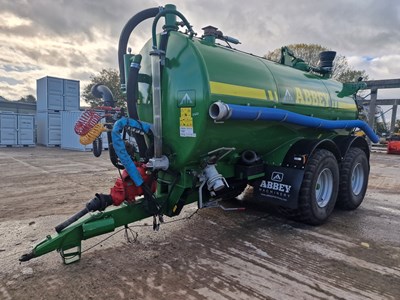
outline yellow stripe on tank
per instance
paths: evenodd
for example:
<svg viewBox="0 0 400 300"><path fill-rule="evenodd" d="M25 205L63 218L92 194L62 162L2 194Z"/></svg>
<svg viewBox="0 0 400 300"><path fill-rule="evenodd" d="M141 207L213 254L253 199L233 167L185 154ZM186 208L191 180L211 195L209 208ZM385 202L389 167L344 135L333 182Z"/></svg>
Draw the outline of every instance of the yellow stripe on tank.
<svg viewBox="0 0 400 300"><path fill-rule="evenodd" d="M230 84L219 82L210 81L210 89L212 94L226 95L231 96L250 98L258 99L267 100L266 90L261 89L248 87Z"/></svg>
<svg viewBox="0 0 400 300"><path fill-rule="evenodd" d="M355 103L339 102L338 101L337 105L339 109L353 110L357 110L355 109L357 108Z"/></svg>

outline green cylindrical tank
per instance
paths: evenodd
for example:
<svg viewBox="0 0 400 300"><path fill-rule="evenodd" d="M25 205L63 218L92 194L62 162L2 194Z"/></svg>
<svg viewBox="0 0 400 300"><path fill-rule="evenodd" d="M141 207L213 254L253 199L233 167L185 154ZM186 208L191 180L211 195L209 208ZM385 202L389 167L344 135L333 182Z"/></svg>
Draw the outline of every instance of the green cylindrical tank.
<svg viewBox="0 0 400 300"><path fill-rule="evenodd" d="M198 164L200 159L210 151L223 147L235 147L237 154L247 149L253 150L264 156L267 162L280 164L279 158L275 159L271 153L283 145L292 143L303 138L318 138L332 136L333 132L282 123L259 121L236 121L230 120L219 123L212 120L209 115L209 108L212 103L219 101L232 104L279 108L309 116L332 120L357 119L357 106L351 97L340 97L336 95L343 89L341 83L302 71L255 56L212 43L206 39L192 39L180 32L170 31L162 80L162 116L164 153L170 156L170 168L177 169L187 166ZM152 123L152 106L151 87L149 82L139 82L140 93L138 107L139 115L142 120ZM148 54L151 50L151 40L140 50L143 57L141 73L151 76L150 58Z"/></svg>

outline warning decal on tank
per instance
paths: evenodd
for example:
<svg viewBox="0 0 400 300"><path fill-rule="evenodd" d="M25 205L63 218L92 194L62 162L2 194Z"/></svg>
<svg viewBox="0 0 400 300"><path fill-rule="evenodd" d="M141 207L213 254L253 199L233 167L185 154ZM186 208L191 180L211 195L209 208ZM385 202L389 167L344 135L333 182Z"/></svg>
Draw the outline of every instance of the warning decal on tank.
<svg viewBox="0 0 400 300"><path fill-rule="evenodd" d="M288 103L295 103L295 101L288 89L286 89L285 96L284 94L283 101L281 102Z"/></svg>
<svg viewBox="0 0 400 300"><path fill-rule="evenodd" d="M177 103L178 107L195 107L196 103L196 94L195 90L179 90L177 94Z"/></svg>
<svg viewBox="0 0 400 300"><path fill-rule="evenodd" d="M196 137L196 135L194 132L193 127L192 108L190 107L181 107L180 110L180 136L183 137Z"/></svg>

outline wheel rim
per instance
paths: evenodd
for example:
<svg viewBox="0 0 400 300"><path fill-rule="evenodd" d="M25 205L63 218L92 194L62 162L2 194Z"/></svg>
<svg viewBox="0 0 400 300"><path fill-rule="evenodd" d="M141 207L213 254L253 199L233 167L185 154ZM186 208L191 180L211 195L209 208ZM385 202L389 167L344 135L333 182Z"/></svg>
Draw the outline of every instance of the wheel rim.
<svg viewBox="0 0 400 300"><path fill-rule="evenodd" d="M359 195L361 192L363 187L364 181L364 174L362 166L359 162L354 168L352 174L351 179L351 183L352 191L354 195Z"/></svg>
<svg viewBox="0 0 400 300"><path fill-rule="evenodd" d="M322 208L326 206L330 200L332 196L333 190L333 175L330 169L326 168L321 171L321 172L318 177L318 178L315 189L315 193L317 204L318 206Z"/></svg>

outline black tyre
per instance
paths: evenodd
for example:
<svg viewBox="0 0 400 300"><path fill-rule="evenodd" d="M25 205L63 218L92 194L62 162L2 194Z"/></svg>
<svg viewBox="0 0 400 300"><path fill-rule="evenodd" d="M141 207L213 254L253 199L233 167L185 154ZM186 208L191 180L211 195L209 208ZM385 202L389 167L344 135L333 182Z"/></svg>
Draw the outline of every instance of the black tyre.
<svg viewBox="0 0 400 300"><path fill-rule="evenodd" d="M339 190L337 202L337 206L342 209L349 210L354 210L361 204L365 196L368 184L369 170L369 163L365 152L358 148L350 148L346 154L340 166L340 173Z"/></svg>
<svg viewBox="0 0 400 300"><path fill-rule="evenodd" d="M92 144L93 146L93 153L95 157L100 157L102 152L102 138L99 137L95 139Z"/></svg>
<svg viewBox="0 0 400 300"><path fill-rule="evenodd" d="M305 223L313 225L320 225L326 221L334 209L339 187L339 167L336 158L330 151L323 149L317 149L310 158L306 167L302 184L300 189L299 198L299 204L297 209L280 208L280 211L286 216Z"/></svg>

